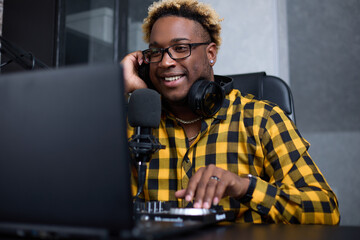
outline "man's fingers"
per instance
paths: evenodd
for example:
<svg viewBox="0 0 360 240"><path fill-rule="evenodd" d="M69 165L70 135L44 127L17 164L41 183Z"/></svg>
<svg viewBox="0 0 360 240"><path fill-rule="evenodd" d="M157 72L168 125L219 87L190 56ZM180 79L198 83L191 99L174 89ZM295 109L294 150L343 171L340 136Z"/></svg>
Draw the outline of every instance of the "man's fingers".
<svg viewBox="0 0 360 240"><path fill-rule="evenodd" d="M144 64L141 51L137 51L129 54L121 61L122 66L123 64L124 74L124 78L125 92L127 93L132 92L137 89L143 88L147 88L147 86L143 80L139 77L138 72L139 65Z"/></svg>
<svg viewBox="0 0 360 240"><path fill-rule="evenodd" d="M222 179L218 182L215 192L213 195L212 203L215 205L217 205L221 199L222 198L224 197L224 194L228 186L226 177L225 176L224 178L225 174Z"/></svg>
<svg viewBox="0 0 360 240"><path fill-rule="evenodd" d="M214 195L219 184L219 180L215 179L217 178L211 178L211 177L209 178L204 197L203 206L201 207L206 208L210 208L212 204L214 196Z"/></svg>
<svg viewBox="0 0 360 240"><path fill-rule="evenodd" d="M178 198L185 198L186 189L182 189L175 192L175 197Z"/></svg>
<svg viewBox="0 0 360 240"><path fill-rule="evenodd" d="M176 198L185 198L185 200L189 202L194 200L193 206L196 208L210 208L212 204L216 206L225 195L229 195L231 197L238 197L243 195L246 190L249 183L248 178L241 178L237 175L225 170L218 168L213 165L210 165L205 168L200 168L193 176L190 180L187 189L180 190L175 193Z"/></svg>
<svg viewBox="0 0 360 240"><path fill-rule="evenodd" d="M199 182L201 178L204 171L204 168L200 168L191 178L189 181L188 187L187 187L185 195L185 200L189 202L193 200L196 190L197 192Z"/></svg>
<svg viewBox="0 0 360 240"><path fill-rule="evenodd" d="M194 207L197 208L209 208L211 205L214 194L218 180L217 179L221 174L221 169L217 168L213 165L208 165L205 169L198 184L195 195L194 203Z"/></svg>

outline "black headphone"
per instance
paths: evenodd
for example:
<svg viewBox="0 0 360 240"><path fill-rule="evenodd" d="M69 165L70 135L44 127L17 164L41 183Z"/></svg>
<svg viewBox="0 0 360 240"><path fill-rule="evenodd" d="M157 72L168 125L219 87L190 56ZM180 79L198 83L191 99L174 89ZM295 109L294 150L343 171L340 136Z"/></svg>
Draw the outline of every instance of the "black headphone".
<svg viewBox="0 0 360 240"><path fill-rule="evenodd" d="M230 93L233 88L233 82L231 78L217 76L215 77L220 80L211 81L203 79L200 79L195 82L190 89L188 95L188 103L193 112L201 116L206 117L210 117L216 114L220 109L222 105L225 98L226 94Z"/></svg>

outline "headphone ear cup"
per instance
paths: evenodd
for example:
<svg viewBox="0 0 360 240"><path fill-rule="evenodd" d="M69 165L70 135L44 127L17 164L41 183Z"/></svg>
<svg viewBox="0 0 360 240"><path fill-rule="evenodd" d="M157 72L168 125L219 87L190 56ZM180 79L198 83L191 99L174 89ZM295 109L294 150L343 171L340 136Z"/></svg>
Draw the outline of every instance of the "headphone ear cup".
<svg viewBox="0 0 360 240"><path fill-rule="evenodd" d="M224 90L217 82L209 81L204 79L200 79L193 84L189 91L188 96L188 103L193 112L201 116L206 117L210 117L217 113L221 107L225 96Z"/></svg>
<svg viewBox="0 0 360 240"><path fill-rule="evenodd" d="M203 89L205 89L207 84L207 81L203 79L201 79L194 82L189 91L188 96L188 103L193 112L199 115L200 115L199 112L201 108L202 102Z"/></svg>

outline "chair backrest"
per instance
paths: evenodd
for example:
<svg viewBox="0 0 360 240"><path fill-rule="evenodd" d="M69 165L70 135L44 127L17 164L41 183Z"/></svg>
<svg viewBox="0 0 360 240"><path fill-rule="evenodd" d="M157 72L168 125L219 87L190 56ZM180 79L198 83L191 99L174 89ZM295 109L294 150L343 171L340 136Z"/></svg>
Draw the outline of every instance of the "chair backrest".
<svg viewBox="0 0 360 240"><path fill-rule="evenodd" d="M233 84L234 88L240 90L241 93L248 93L254 95L256 99L263 100L267 100L276 104L291 118L295 124L296 122L295 115L293 98L291 90L287 84L281 79L277 77L273 76L269 76L264 72L260 72L256 73L240 74L231 75L227 75L233 79Z"/></svg>

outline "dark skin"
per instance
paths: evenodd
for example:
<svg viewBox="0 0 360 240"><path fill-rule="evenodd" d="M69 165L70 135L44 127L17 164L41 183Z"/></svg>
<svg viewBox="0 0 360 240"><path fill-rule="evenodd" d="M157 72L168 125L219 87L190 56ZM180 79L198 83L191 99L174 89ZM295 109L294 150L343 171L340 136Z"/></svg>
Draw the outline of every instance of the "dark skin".
<svg viewBox="0 0 360 240"><path fill-rule="evenodd" d="M165 100L172 113L177 117L184 120L191 120L198 117L185 103L186 96L190 88L195 81L201 77L214 81L214 76L212 66L216 63L217 48L215 42L208 45L202 45L193 48L190 57L179 60L174 60L166 52L161 62L157 63L150 63L150 78L155 88L162 96ZM249 179L241 177L229 171L219 168L214 165L201 168L192 176L186 189L179 190L175 193L175 197L179 198L183 198L187 201L194 201L194 208L209 208L212 204L217 205L222 197L228 196L236 198L240 198L245 195L249 184ZM158 19L153 26L150 37L150 47L155 47L166 48L176 43L195 43L208 42L210 37L204 28L196 21L181 17L173 16L167 16ZM137 51L126 56L122 61L124 68L125 90L130 93L136 89L147 87L137 74L137 69L143 62L141 51ZM201 122L199 121L192 124L183 125L184 131L188 137L196 135L200 130ZM211 179L211 176L217 176L220 180Z"/></svg>

